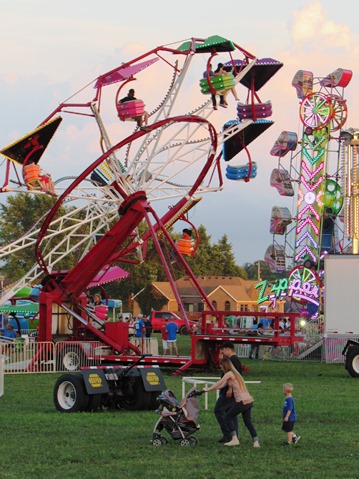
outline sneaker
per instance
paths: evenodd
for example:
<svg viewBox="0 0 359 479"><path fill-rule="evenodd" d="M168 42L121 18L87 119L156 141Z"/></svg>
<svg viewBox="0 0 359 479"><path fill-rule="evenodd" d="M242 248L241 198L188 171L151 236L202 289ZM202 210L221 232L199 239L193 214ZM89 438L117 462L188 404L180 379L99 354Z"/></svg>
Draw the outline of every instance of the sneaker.
<svg viewBox="0 0 359 479"><path fill-rule="evenodd" d="M260 448L260 445L258 441L254 441L253 444L253 448Z"/></svg>
<svg viewBox="0 0 359 479"><path fill-rule="evenodd" d="M298 442L301 438L301 436L297 436L292 438L292 442L293 444L297 444Z"/></svg>
<svg viewBox="0 0 359 479"><path fill-rule="evenodd" d="M228 442L223 445L227 446L239 446L240 443L239 442L238 437L234 436L233 436L231 440L231 441Z"/></svg>
<svg viewBox="0 0 359 479"><path fill-rule="evenodd" d="M149 127L145 126L143 126L139 128L141 129L139 130L145 131L149 131Z"/></svg>
<svg viewBox="0 0 359 479"><path fill-rule="evenodd" d="M227 108L227 105L225 104L220 104L221 107L226 108Z"/></svg>

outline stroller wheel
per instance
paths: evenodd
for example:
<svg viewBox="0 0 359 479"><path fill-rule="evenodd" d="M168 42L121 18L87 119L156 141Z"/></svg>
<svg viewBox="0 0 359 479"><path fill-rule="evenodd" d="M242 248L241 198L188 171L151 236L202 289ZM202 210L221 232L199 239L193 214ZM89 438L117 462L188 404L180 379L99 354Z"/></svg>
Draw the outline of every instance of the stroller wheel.
<svg viewBox="0 0 359 479"><path fill-rule="evenodd" d="M191 444L191 443L190 439L186 438L185 438L181 440L180 443L181 446L190 446Z"/></svg>
<svg viewBox="0 0 359 479"><path fill-rule="evenodd" d="M197 440L195 437L191 436L190 438L189 436L190 444L192 445L196 445L198 441Z"/></svg>
<svg viewBox="0 0 359 479"><path fill-rule="evenodd" d="M163 442L162 442L161 438L156 438L152 440L152 445L155 447L160 447L165 443Z"/></svg>
<svg viewBox="0 0 359 479"><path fill-rule="evenodd" d="M167 438L165 437L161 437L160 439L163 445L166 445L168 442Z"/></svg>

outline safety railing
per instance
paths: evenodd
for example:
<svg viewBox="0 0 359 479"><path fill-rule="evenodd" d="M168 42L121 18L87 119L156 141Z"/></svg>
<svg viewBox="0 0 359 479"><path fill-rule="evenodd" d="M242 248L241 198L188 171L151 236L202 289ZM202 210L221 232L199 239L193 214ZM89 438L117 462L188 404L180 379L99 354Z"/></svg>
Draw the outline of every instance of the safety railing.
<svg viewBox="0 0 359 479"><path fill-rule="evenodd" d="M3 374L14 373L77 371L81 368L101 364L103 358L111 353L110 348L98 341L86 341L72 342L66 341L54 343L50 342L35 342L31 337L26 340L19 338L11 342L7 341L0 342L0 365L3 369ZM269 360L324 361L328 363L344 363L345 358L341 353L348 339L359 341L359 336L337 335L317 336L313 335L304 341L298 341L298 349L294 346L279 346L259 345L258 359ZM158 348L157 339L151 338L141 339L140 350L145 354L158 355ZM252 345L248 344L235 344L237 354L242 360L250 357ZM1 375L0 371L0 393L1 391ZM203 380L203 378L197 378L197 382ZM209 382L213 378L205 378ZM254 359L256 354L252 351Z"/></svg>
<svg viewBox="0 0 359 479"><path fill-rule="evenodd" d="M219 377L190 377L186 376L182 378L182 398L184 398L189 391L186 391L188 383L191 389L193 387L197 389L198 385L202 389L212 385L220 379ZM204 396L204 410L208 410L208 396L206 393ZM260 384L262 381L245 381L246 384ZM219 390L216 390L216 399L219 395Z"/></svg>
<svg viewBox="0 0 359 479"><path fill-rule="evenodd" d="M101 343L97 342L59 342L55 344L51 342L43 342L25 341L20 338L14 341L6 341L0 343L0 354L3 358L4 364L4 373L21 373L71 371L77 371L80 367L89 366L100 363L101 357L104 353L101 348Z"/></svg>
<svg viewBox="0 0 359 479"><path fill-rule="evenodd" d="M19 338L14 341L5 341L0 343L0 354L4 359L4 373L46 372L55 372L55 348L53 343L49 342L43 342L39 343L35 342L29 342L22 340L24 338Z"/></svg>
<svg viewBox="0 0 359 479"><path fill-rule="evenodd" d="M342 353L344 347L349 339L356 341L359 341L359 336L350 336L343 334L327 334L323 339L323 359L327 364L332 363L345 363L345 357Z"/></svg>
<svg viewBox="0 0 359 479"><path fill-rule="evenodd" d="M34 337L22 337L12 341L4 341L0 342L0 357L3 356L4 366L4 373L16 373L78 371L82 367L88 367L101 364L103 358L111 353L111 348L98 341L79 341L75 342L65 341L60 341L56 343L50 342L37 342ZM140 351L144 354L158 355L158 343L156 338L143 338L140 342L139 347Z"/></svg>

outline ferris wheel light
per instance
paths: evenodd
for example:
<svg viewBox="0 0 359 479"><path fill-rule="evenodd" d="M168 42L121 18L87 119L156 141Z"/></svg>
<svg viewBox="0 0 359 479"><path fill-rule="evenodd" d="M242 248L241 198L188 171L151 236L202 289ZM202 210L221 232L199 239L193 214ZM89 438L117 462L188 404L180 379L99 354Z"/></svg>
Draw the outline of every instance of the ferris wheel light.
<svg viewBox="0 0 359 479"><path fill-rule="evenodd" d="M305 319L303 319L303 318L299 320L299 325L302 329L303 328L305 327L307 323Z"/></svg>

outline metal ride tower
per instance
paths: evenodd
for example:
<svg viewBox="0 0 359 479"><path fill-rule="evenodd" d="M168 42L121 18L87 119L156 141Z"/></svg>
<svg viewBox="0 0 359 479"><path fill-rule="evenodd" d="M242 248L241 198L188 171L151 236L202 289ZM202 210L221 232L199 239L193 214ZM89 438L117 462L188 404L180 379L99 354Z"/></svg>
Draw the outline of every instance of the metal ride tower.
<svg viewBox="0 0 359 479"><path fill-rule="evenodd" d="M273 272L282 273L290 270L289 281L296 281L296 294L291 294L301 300L306 296L305 288L311 301L319 303L318 290L315 291L316 301L311 298L312 287L318 285L320 273L323 268L323 256L328 253L340 253L348 249L348 234L346 234L346 219L342 209L348 187L346 186L347 168L341 152L344 139L341 131L347 119L347 108L344 92L352 77L352 71L339 68L325 77L314 77L311 71L299 70L293 78L292 84L300 101L299 113L302 126L301 140L295 132L283 131L271 149L271 155L278 157L278 166L273 171L271 177L271 186L276 188L281 196L297 197L292 213L288 207L274 207L272 211L271 224L271 232L273 236L273 244L268 247L265 257ZM285 166L285 156L290 153L289 165ZM284 238L284 242L278 241L279 234ZM302 288L303 295L298 294Z"/></svg>
<svg viewBox="0 0 359 479"><path fill-rule="evenodd" d="M43 288L40 296L41 340L51 341L52 304L56 304L74 319L74 329L78 326L85 327L116 351L123 351L116 334L100 331L92 325L93 320L105 326L83 306L83 292L100 271L108 272L113 265L146 261L147 241L153 241L184 318L188 318L175 286L168 256L169 251L174 252L178 264L189 277L202 296L209 309L213 308L166 229L189 210L204 194L221 190L223 186L221 159L229 162L274 122L264 119L272 113L267 102L263 108L256 92L283 64L272 59L268 68L253 55L231 41L214 35L206 39L193 38L183 43L160 46L104 74L57 107L37 128L21 139L2 149L4 174L4 183L0 191L10 193L49 194L57 198L54 207L23 237L0 249L0 258L26 247L34 247L37 262L23 278L8 287L1 300L9 300L23 285L43 281ZM53 182L50 175L41 172L39 163L63 120L61 115L73 115L94 121L98 128L102 153L96 160L90 159L84 171L75 177L70 175ZM208 120L213 111L211 100L207 97L195 108L188 107L188 86L185 81L196 61L206 55L208 88L201 86L205 94L218 94L226 89L225 81L214 84L209 75L209 64L217 54L229 56L229 69L234 71L231 88L240 83L249 91L247 102L240 105L230 116L231 121L223 128L213 115L213 123ZM131 105L118 103L126 86L150 80L156 98L158 87L152 78L160 78L160 84L167 82L166 92L147 113L141 99ZM148 113L148 128L140 128L135 124L133 132L126 137L121 132L121 126ZM69 254L76 254L77 264L68 272L62 265ZM112 123L109 109L117 114L121 122L114 135L108 123ZM59 214L62 206L69 206L64 215ZM248 171L248 176L237 178L249 180L252 172Z"/></svg>

